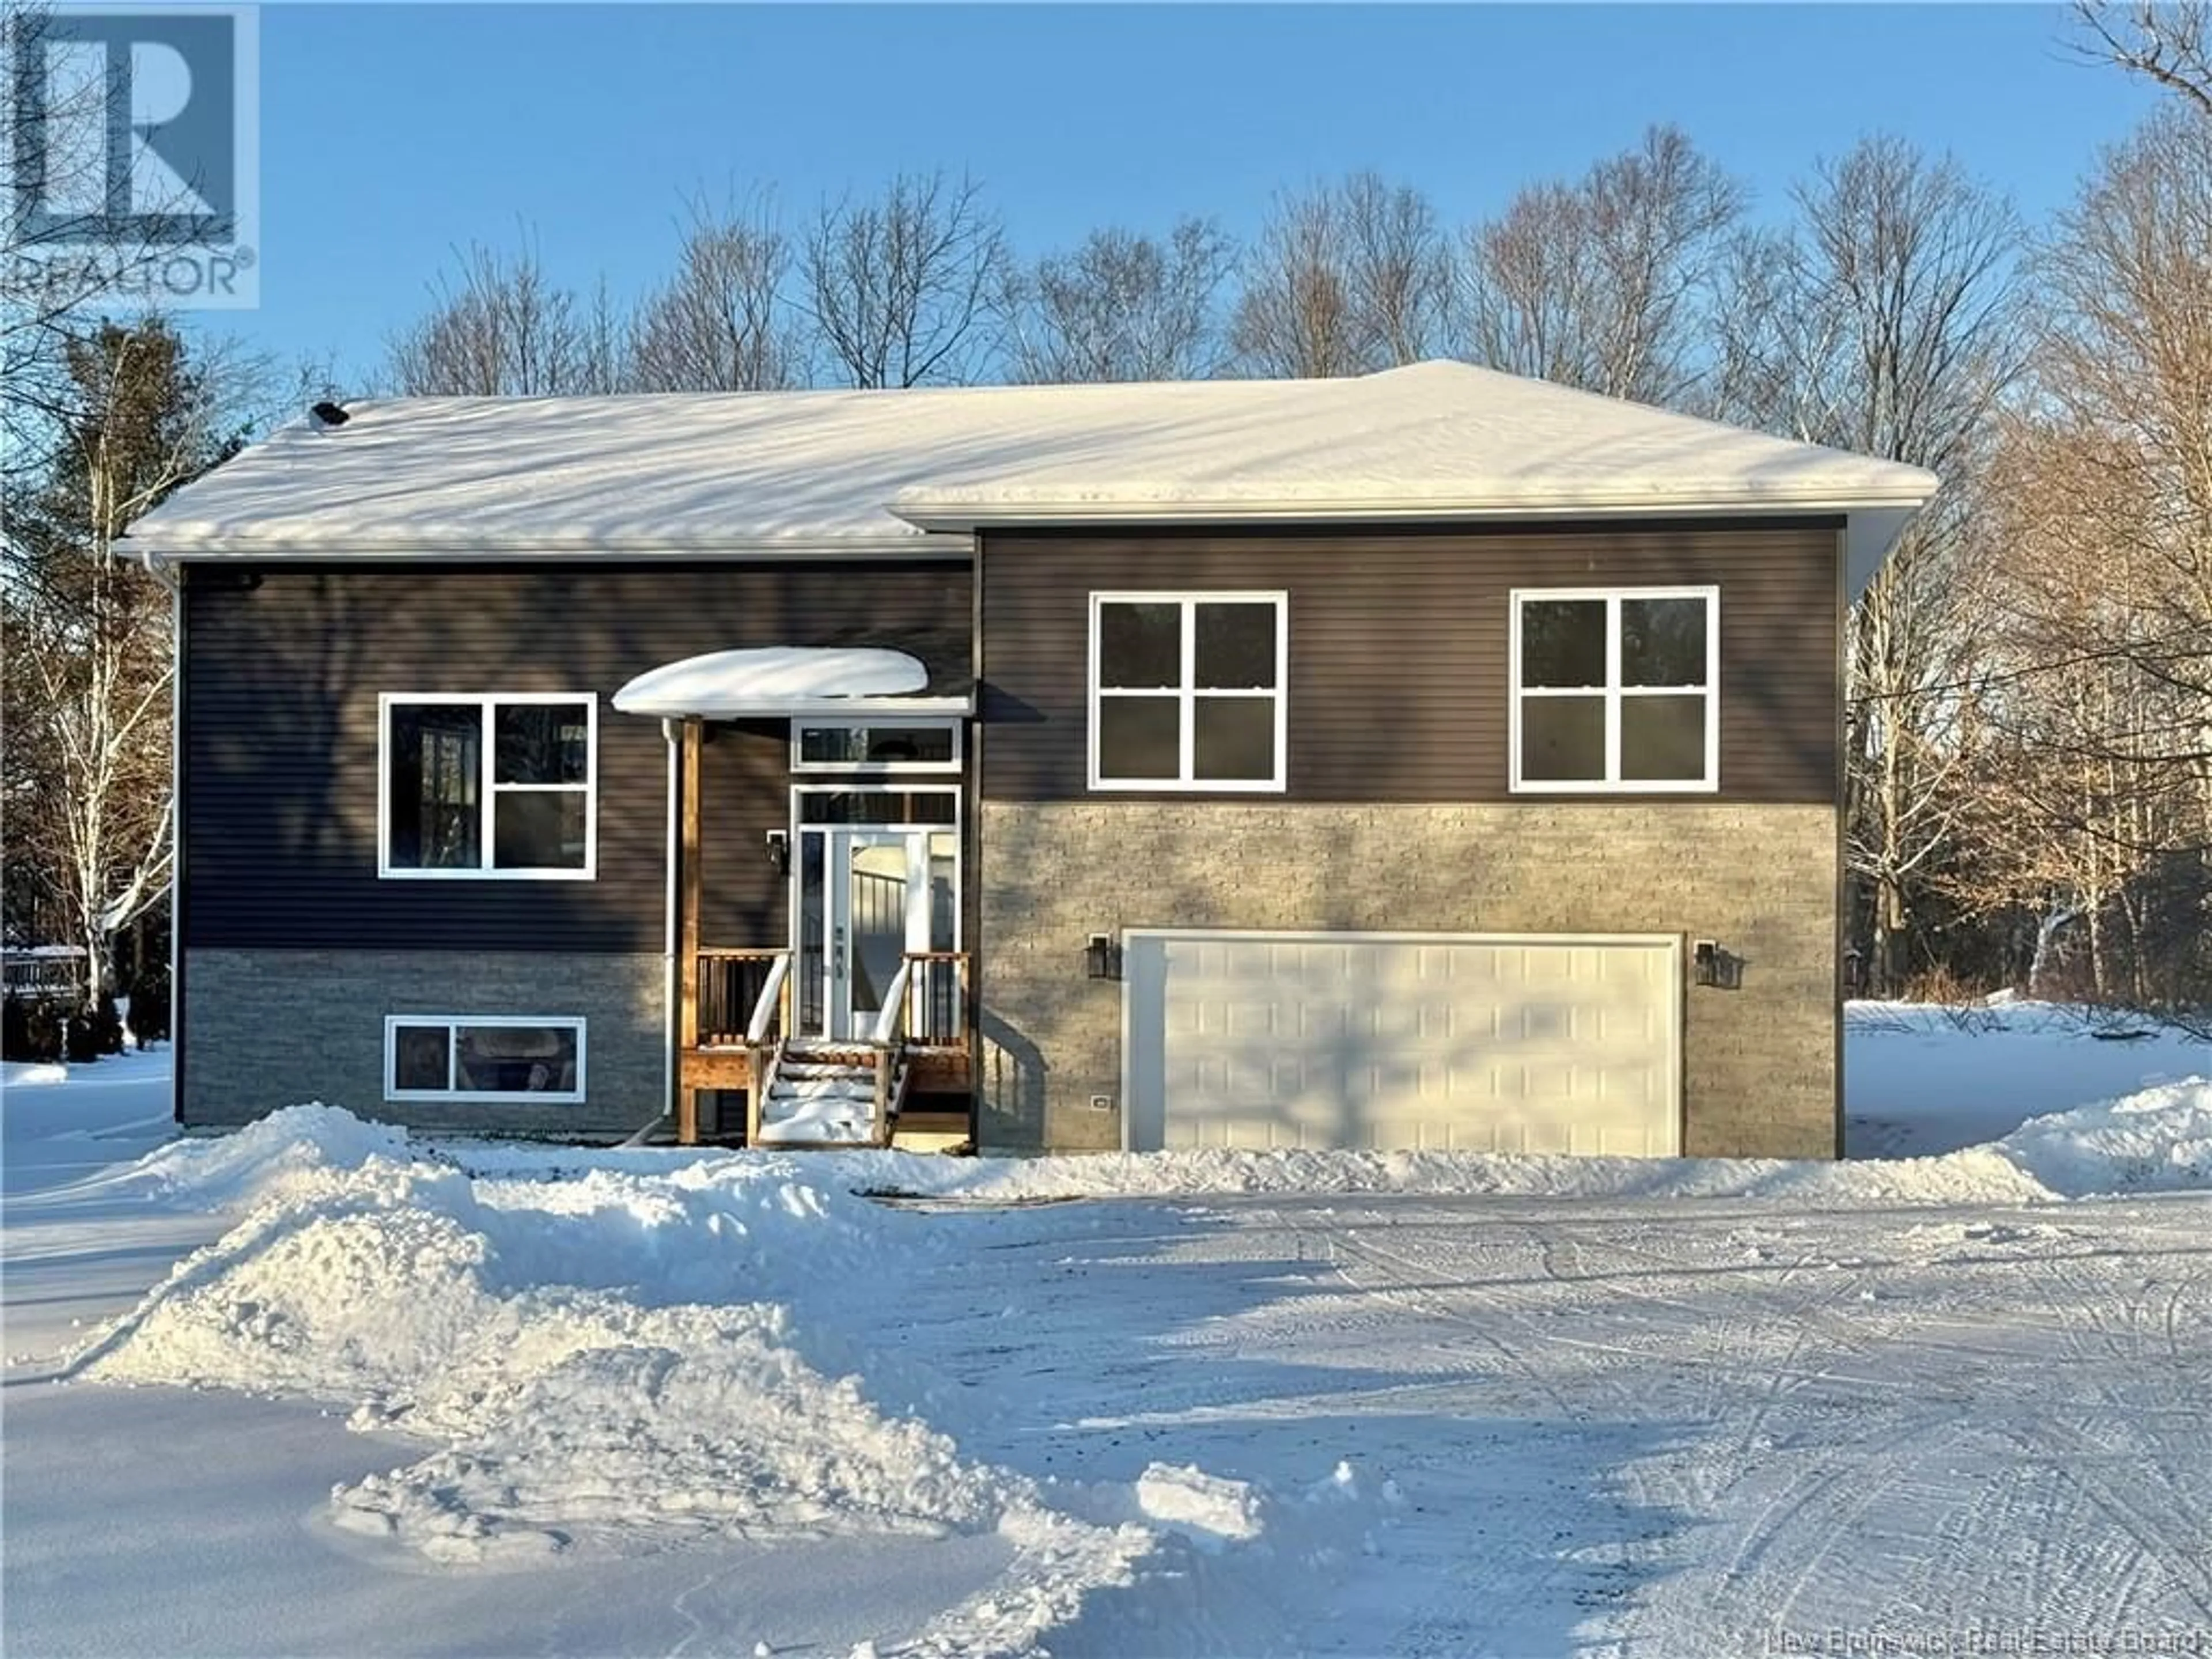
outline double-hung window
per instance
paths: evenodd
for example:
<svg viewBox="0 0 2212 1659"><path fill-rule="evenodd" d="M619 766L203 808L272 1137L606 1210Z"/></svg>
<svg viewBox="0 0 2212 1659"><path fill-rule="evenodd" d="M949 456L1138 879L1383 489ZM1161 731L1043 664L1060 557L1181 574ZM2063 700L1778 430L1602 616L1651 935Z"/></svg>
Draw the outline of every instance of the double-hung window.
<svg viewBox="0 0 2212 1659"><path fill-rule="evenodd" d="M1280 792L1285 781L1286 598L1279 592L1103 593L1092 594L1090 635L1089 781L1092 789Z"/></svg>
<svg viewBox="0 0 2212 1659"><path fill-rule="evenodd" d="M1718 788L1719 595L1715 586L1516 591L1511 599L1511 781L1516 792L1711 792Z"/></svg>
<svg viewBox="0 0 2212 1659"><path fill-rule="evenodd" d="M589 878L595 864L596 697L590 694L468 695L386 695L380 701L380 876Z"/></svg>

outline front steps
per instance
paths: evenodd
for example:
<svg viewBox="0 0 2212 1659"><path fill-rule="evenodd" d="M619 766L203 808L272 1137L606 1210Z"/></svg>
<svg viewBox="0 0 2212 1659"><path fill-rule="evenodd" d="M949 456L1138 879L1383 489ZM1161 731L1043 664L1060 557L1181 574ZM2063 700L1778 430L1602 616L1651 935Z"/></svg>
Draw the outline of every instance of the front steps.
<svg viewBox="0 0 2212 1659"><path fill-rule="evenodd" d="M876 1114L878 1073L874 1054L868 1050L793 1040L786 1043L761 1106L756 1144L764 1147L864 1147L891 1144L897 1106L902 1098L905 1060L898 1058L890 1091L891 1118L879 1135Z"/></svg>

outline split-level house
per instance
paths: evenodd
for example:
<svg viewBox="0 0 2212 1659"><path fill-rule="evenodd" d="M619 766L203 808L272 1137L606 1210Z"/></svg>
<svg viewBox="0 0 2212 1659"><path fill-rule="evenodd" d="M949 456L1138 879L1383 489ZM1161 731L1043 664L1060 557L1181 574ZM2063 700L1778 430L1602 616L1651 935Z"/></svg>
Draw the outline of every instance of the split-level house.
<svg viewBox="0 0 2212 1659"><path fill-rule="evenodd" d="M1449 362L1349 380L552 398L374 399L305 419L228 462L137 524L126 544L176 586L179 687L176 1112L187 1126L224 1126L307 1099L435 1130L621 1139L661 1121L683 1139L1042 1149L1329 1146L1825 1157L1838 1148L1841 638L1847 607L1937 482L1926 472Z"/></svg>

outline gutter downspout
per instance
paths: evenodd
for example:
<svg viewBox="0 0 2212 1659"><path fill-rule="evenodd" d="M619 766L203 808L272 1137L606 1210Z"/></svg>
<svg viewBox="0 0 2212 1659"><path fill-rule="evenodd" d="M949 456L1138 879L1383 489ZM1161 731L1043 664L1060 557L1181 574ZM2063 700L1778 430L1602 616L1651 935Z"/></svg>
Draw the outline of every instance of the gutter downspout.
<svg viewBox="0 0 2212 1659"><path fill-rule="evenodd" d="M660 1109L618 1145L626 1147L647 1146L654 1130L674 1116L679 1012L678 961L678 956L680 838L681 724L667 717L660 721L667 746L667 776L665 793L667 816L663 963L664 1026L663 1088Z"/></svg>
<svg viewBox="0 0 2212 1659"><path fill-rule="evenodd" d="M182 1125L182 993L180 938L184 917L183 787L184 745L182 696L185 670L183 632L182 583L178 574L166 569L150 546L138 556L147 573L169 592L172 610L171 772L171 927L168 945L168 987L173 1006L168 1024L172 1060L171 1115L173 1122Z"/></svg>

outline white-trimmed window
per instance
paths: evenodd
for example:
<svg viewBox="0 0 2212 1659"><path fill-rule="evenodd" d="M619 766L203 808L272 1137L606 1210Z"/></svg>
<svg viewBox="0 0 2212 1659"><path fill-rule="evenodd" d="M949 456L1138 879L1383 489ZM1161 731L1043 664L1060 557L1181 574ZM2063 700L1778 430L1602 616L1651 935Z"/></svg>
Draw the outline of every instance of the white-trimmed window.
<svg viewBox="0 0 2212 1659"><path fill-rule="evenodd" d="M546 1104L578 1103L585 1099L586 1021L580 1018L407 1015L387 1015L385 1024L385 1097L391 1102L494 1103L520 1098Z"/></svg>
<svg viewBox="0 0 2212 1659"><path fill-rule="evenodd" d="M391 878L589 879L595 871L596 696L587 693L469 695L386 693L380 700L380 875Z"/></svg>
<svg viewBox="0 0 2212 1659"><path fill-rule="evenodd" d="M1281 592L1099 592L1091 594L1089 645L1089 782L1098 790L1280 792L1285 781L1286 596Z"/></svg>
<svg viewBox="0 0 2212 1659"><path fill-rule="evenodd" d="M1708 793L1718 788L1719 593L1711 586L1515 590L1511 596L1511 787L1517 792Z"/></svg>
<svg viewBox="0 0 2212 1659"><path fill-rule="evenodd" d="M792 721L791 772L799 775L878 775L893 772L957 773L962 766L962 726L959 720L890 718L861 721L845 721L800 719Z"/></svg>

